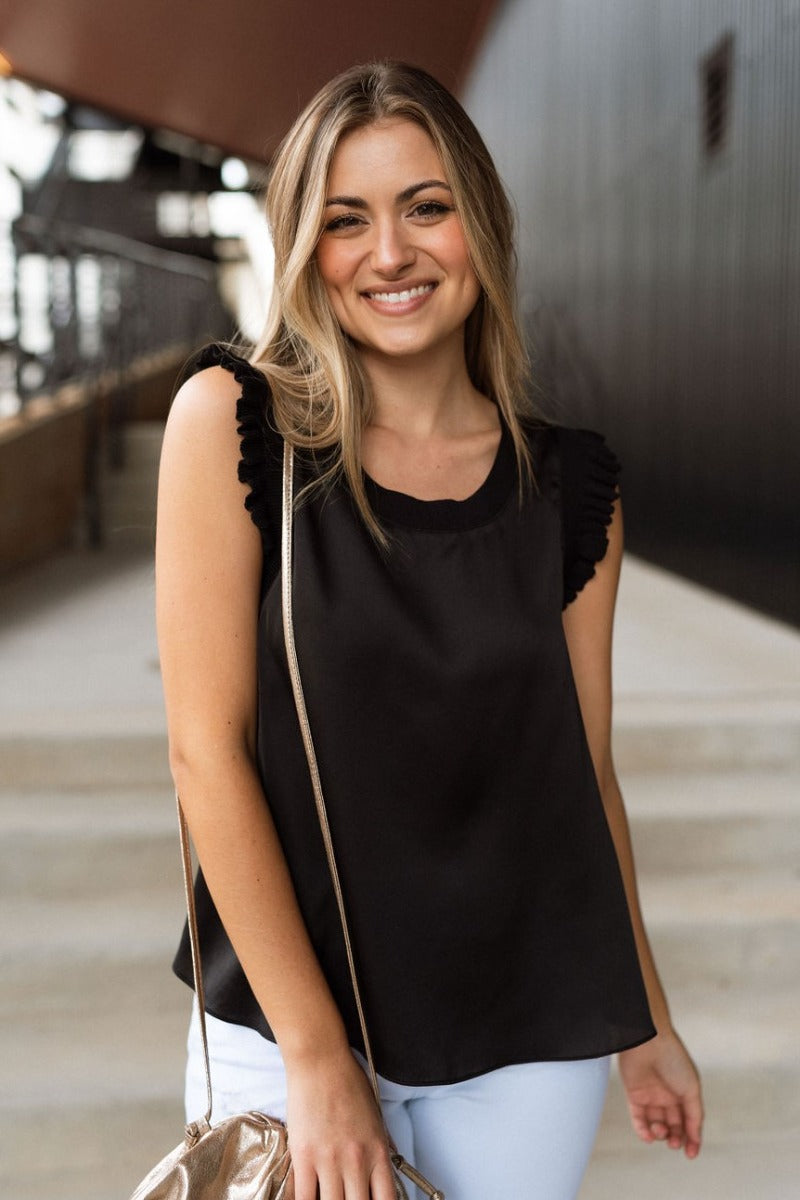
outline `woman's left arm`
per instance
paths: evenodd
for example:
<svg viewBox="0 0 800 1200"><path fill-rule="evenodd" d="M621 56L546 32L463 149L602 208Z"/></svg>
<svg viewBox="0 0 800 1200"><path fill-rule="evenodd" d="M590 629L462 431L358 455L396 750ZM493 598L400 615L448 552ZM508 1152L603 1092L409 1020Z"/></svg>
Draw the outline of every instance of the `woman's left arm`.
<svg viewBox="0 0 800 1200"><path fill-rule="evenodd" d="M701 1142L703 1111L699 1073L671 1024L668 1007L644 926L638 895L629 826L613 763L611 748L611 656L613 617L623 550L622 502L617 500L608 534L608 550L597 566L595 575L564 611L563 623L587 739L625 888L639 959L657 1035L653 1040L619 1054L619 1066L635 1131L645 1142L664 1141L672 1148L684 1148L687 1158L697 1157Z"/></svg>

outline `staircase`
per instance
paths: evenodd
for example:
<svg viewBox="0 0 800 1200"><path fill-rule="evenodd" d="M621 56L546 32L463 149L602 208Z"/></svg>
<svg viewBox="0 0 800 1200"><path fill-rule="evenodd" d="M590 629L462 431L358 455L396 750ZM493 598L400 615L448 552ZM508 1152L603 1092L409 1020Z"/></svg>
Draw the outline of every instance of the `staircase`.
<svg viewBox="0 0 800 1200"><path fill-rule="evenodd" d="M127 544L98 557L79 553L40 566L0 588L0 656L4 664L0 711L0 1041L0 1195L6 1200L125 1200L148 1167L180 1140L183 1049L190 994L169 973L183 906L174 808L167 767L152 615L152 564L139 548ZM645 912L678 1027L704 1071L708 1111L707 1144L695 1164L661 1147L640 1146L630 1131L616 1079L580 1200L789 1200L798 1193L800 1101L800 956L800 635L629 559L622 584L616 651L618 769L631 813Z"/></svg>
<svg viewBox="0 0 800 1200"><path fill-rule="evenodd" d="M594 1154L579 1200L790 1200L800 1194L800 743L800 635L655 569L628 559L623 575L617 622L615 728L615 757L631 821L644 914L676 1026L702 1071L707 1114L704 1149L694 1163L662 1146L639 1143L630 1128L623 1092L615 1073Z"/></svg>
<svg viewBox="0 0 800 1200"><path fill-rule="evenodd" d="M175 817L168 769L153 624L152 558L129 541L96 555L81 551L40 565L1 588L0 656L4 665L0 707L0 1150L0 1195L5 1200L126 1200L145 1170L182 1137L181 1074L190 993L168 972L183 913Z"/></svg>
<svg viewBox="0 0 800 1200"><path fill-rule="evenodd" d="M1 797L3 934L0 1015L3 1029L2 1072L7 1078L0 1103L0 1196L12 1200L126 1200L139 1176L181 1137L180 1073L187 1014L187 989L169 976L168 965L178 932L182 906L169 787L166 778L110 778L117 747L111 737L104 748L106 784L94 787L78 774L49 787L6 786ZM90 760L98 750L91 744L86 753Z"/></svg>

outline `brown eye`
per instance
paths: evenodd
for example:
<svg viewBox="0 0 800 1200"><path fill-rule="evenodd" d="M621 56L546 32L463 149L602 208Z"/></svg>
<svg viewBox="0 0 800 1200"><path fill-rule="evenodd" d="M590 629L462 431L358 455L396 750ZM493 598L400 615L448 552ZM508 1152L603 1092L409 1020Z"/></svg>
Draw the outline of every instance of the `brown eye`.
<svg viewBox="0 0 800 1200"><path fill-rule="evenodd" d="M413 211L413 215L424 218L434 218L450 212L454 211L452 207L437 201L430 200L422 202L415 207Z"/></svg>
<svg viewBox="0 0 800 1200"><path fill-rule="evenodd" d="M326 223L324 227L325 231L333 232L353 228L361 223L360 219L356 216L352 214L344 214L334 218Z"/></svg>

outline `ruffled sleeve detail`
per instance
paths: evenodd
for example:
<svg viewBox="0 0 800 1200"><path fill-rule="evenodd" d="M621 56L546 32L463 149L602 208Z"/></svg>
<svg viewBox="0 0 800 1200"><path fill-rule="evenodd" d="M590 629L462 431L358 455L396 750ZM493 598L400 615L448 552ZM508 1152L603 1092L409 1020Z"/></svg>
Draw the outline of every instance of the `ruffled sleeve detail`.
<svg viewBox="0 0 800 1200"><path fill-rule="evenodd" d="M282 464L282 438L270 421L270 390L265 376L249 362L221 344L211 343L195 354L185 366L180 382L207 367L219 366L231 373L241 388L236 407L237 428L240 438L241 455L238 466L238 479L249 488L244 503L254 523L260 530L266 551L275 547L279 541Z"/></svg>
<svg viewBox="0 0 800 1200"><path fill-rule="evenodd" d="M589 430L561 428L558 433L560 468L560 494L563 540L563 608L567 606L595 574L596 565L604 556L608 546L607 529L612 519L614 503L619 493L620 464L600 434Z"/></svg>

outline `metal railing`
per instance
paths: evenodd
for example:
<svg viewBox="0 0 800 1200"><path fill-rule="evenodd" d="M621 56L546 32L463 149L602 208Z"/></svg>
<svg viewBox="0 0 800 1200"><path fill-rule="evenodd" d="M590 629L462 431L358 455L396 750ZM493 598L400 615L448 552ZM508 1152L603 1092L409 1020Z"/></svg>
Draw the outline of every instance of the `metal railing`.
<svg viewBox="0 0 800 1200"><path fill-rule="evenodd" d="M13 301L16 325L14 336L1 344L0 353L13 362L14 387L21 407L33 395L50 391L67 381L91 379L112 370L122 372L138 358L174 344L195 345L205 334L218 335L228 331L231 321L222 308L217 292L215 263L151 246L114 233L75 226L26 214L13 222Z"/></svg>
<svg viewBox="0 0 800 1200"><path fill-rule="evenodd" d="M230 336L234 320L220 301L215 262L144 244L118 234L23 214L11 226L11 279L4 299L8 335L0 340L0 419L20 416L34 397L53 395L65 384L77 384L84 390L87 413L85 512L89 541L95 545L103 541L102 490L100 480L104 461L117 468L124 462L124 427L130 413L143 362L169 350L188 352L205 340Z"/></svg>

